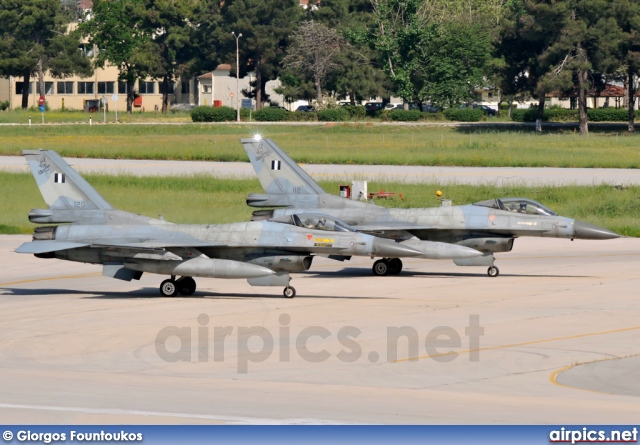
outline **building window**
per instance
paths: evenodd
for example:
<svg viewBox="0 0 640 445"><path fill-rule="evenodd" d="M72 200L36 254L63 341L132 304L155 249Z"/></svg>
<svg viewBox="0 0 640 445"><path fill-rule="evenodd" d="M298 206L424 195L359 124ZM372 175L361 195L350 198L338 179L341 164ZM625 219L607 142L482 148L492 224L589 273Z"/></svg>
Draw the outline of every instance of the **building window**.
<svg viewBox="0 0 640 445"><path fill-rule="evenodd" d="M17 95L22 95L24 92L24 82L16 82L15 85L15 90ZM29 94L33 94L33 83L29 82L28 86L28 90Z"/></svg>
<svg viewBox="0 0 640 445"><path fill-rule="evenodd" d="M139 94L155 94L155 82L149 82L139 81Z"/></svg>
<svg viewBox="0 0 640 445"><path fill-rule="evenodd" d="M186 83L184 80L181 84L181 93L184 94L189 94L190 92L190 85L188 81Z"/></svg>
<svg viewBox="0 0 640 445"><path fill-rule="evenodd" d="M168 89L167 94L174 94L174 91L175 85L173 82L169 82L168 85ZM164 94L164 82L159 82L158 84L159 88L159 92L160 94Z"/></svg>
<svg viewBox="0 0 640 445"><path fill-rule="evenodd" d="M80 44L78 48L81 53L82 54L87 57L91 58L94 56L93 45L92 45L88 43L82 43L84 44Z"/></svg>
<svg viewBox="0 0 640 445"><path fill-rule="evenodd" d="M118 94L127 94L128 90L127 83L125 82L118 82Z"/></svg>
<svg viewBox="0 0 640 445"><path fill-rule="evenodd" d="M78 94L94 94L94 83L92 82L78 82Z"/></svg>
<svg viewBox="0 0 640 445"><path fill-rule="evenodd" d="M69 82L59 81L57 83L57 94L73 94L74 89L73 86L74 83L70 81Z"/></svg>
<svg viewBox="0 0 640 445"><path fill-rule="evenodd" d="M202 92L204 93L211 94L212 92L212 85L208 85L204 84L202 86Z"/></svg>
<svg viewBox="0 0 640 445"><path fill-rule="evenodd" d="M115 82L98 82L98 94L113 94L115 90Z"/></svg>
<svg viewBox="0 0 640 445"><path fill-rule="evenodd" d="M53 95L54 91L53 82L45 82L45 95ZM40 83L36 81L36 94L40 95L41 94L40 89Z"/></svg>

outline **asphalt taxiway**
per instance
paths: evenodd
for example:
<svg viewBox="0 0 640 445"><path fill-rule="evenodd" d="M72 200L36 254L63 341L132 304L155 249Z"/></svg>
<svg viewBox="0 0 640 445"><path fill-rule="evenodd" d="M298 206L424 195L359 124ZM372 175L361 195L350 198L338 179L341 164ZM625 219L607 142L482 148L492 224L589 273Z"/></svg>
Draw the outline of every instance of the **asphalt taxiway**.
<svg viewBox="0 0 640 445"><path fill-rule="evenodd" d="M396 277L372 277L367 257L341 263L318 258L309 272L293 276L298 297L283 299L280 287L251 287L243 280L197 279L198 289L193 297L163 298L157 293L162 276L145 274L140 281L124 282L103 277L99 266L72 263L12 253L28 236L0 237L0 375L0 423L74 424L79 423L364 423L614 424L637 423L640 413L637 379L640 348L640 302L636 294L640 284L640 239L624 238L606 241L576 241L527 238L517 239L512 253L498 255L499 278L487 278L484 268L459 268L448 261L406 260L403 273ZM583 380L584 374L598 376L595 385Z"/></svg>
<svg viewBox="0 0 640 445"><path fill-rule="evenodd" d="M516 185L549 185L553 186L572 185L589 186L603 184L618 186L640 185L640 175L636 169L590 168L572 168L480 167L412 166L360 165L302 164L303 169L317 180L344 180L393 181L411 183L468 184L490 184L499 186ZM223 178L250 179L256 177L250 162L171 161L74 158L65 158L79 173L118 174L129 174L141 176L160 176L206 174ZM22 156L0 156L0 170L12 172L30 172L28 167Z"/></svg>

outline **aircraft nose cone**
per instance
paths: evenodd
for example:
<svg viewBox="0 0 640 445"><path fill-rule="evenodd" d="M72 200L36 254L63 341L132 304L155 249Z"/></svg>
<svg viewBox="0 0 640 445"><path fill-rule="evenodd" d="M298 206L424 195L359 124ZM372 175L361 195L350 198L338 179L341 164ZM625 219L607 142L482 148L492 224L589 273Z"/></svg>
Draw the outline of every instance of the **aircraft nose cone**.
<svg viewBox="0 0 640 445"><path fill-rule="evenodd" d="M381 238L374 238L372 245L372 250L371 254L380 257L389 257L393 258L404 257L408 257L421 255L421 252L410 247L402 245L392 240Z"/></svg>
<svg viewBox="0 0 640 445"><path fill-rule="evenodd" d="M588 223L576 220L574 222L574 231L573 238L577 239L596 240L601 240L619 238L620 235L607 229Z"/></svg>

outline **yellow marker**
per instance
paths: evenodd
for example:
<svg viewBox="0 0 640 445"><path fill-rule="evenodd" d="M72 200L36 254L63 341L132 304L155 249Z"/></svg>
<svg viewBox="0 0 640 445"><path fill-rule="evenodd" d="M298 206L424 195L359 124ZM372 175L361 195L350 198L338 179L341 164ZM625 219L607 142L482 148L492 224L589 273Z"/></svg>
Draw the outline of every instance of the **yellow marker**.
<svg viewBox="0 0 640 445"><path fill-rule="evenodd" d="M440 190L436 191L436 193L437 197L441 197L442 196L442 192Z"/></svg>

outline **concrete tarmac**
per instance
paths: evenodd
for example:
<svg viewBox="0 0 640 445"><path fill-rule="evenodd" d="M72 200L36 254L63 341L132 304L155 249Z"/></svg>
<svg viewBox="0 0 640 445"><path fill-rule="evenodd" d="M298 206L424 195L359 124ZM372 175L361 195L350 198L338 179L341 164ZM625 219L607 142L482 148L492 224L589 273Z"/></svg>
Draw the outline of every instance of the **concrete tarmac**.
<svg viewBox="0 0 640 445"><path fill-rule="evenodd" d="M605 184L626 186L640 184L640 171L632 169L572 168L523 168L501 167L462 167L359 165L302 164L302 167L315 179L337 180L350 181L354 179L373 181L392 181L413 183L466 184L494 184L499 186L516 185L549 185L553 186L572 185L594 185ZM79 173L128 174L146 176L208 174L216 177L241 179L254 178L255 174L249 162L162 161L150 160L130 160L65 158ZM0 156L0 170L15 172L29 172L28 167L23 157Z"/></svg>
<svg viewBox="0 0 640 445"><path fill-rule="evenodd" d="M570 424L636 424L640 414L636 379L639 360L608 360L608 369L578 366L562 373L567 366L639 354L640 304L636 294L640 284L640 239L624 238L606 241L576 241L528 238L517 239L512 253L498 254L499 278L488 278L484 267L456 267L449 261L406 260L401 276L373 277L368 257L343 263L316 258L309 272L293 275L298 297L283 299L280 287L250 287L245 280L197 279L198 289L193 297L161 298L158 289L162 276L145 274L140 281L126 282L103 277L100 267L12 253L28 236L0 236L0 373L0 424L217 423ZM575 389L579 385L572 371L598 373L600 392Z"/></svg>

